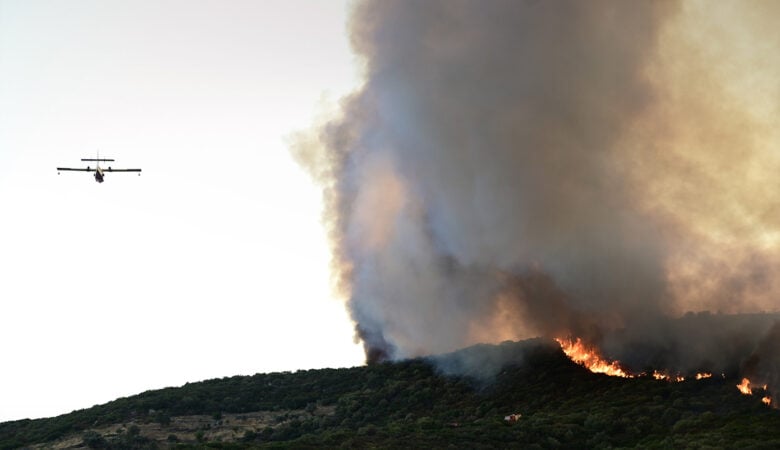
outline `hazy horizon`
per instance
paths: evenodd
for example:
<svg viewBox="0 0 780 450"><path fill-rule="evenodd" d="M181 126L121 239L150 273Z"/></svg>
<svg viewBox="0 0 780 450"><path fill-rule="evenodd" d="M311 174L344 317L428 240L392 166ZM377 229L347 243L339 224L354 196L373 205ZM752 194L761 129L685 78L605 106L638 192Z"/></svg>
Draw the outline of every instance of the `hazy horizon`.
<svg viewBox="0 0 780 450"><path fill-rule="evenodd" d="M4 361L0 382L0 421L58 415L139 392L217 377L264 372L362 364L363 351L353 340L353 326L340 299L331 294L326 234L320 222L321 194L288 154L289 135L305 127L357 85L358 74L346 36L347 2L293 1L54 1L0 0L0 244L0 339ZM55 167L83 167L80 158L94 158L98 152L116 168L141 167L142 175L108 173L102 185L83 172L56 172Z"/></svg>

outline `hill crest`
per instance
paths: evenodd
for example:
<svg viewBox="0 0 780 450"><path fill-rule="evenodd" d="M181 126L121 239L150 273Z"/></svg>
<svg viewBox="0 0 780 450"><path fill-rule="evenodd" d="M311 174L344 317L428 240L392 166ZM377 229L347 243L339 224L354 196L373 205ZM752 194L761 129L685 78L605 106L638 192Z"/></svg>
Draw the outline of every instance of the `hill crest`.
<svg viewBox="0 0 780 450"><path fill-rule="evenodd" d="M595 374L569 360L554 342L538 339L527 341L475 346L446 355L343 369L323 369L229 377L147 392L53 418L0 423L0 449L26 447L67 448L163 448L205 446L212 448L337 446L388 447L407 445L411 442L421 446L504 447L517 445L546 447L638 446L739 445L780 445L780 412L764 406L757 397L740 395L733 380L718 379L673 383L648 378L624 379ZM445 373L443 361L455 366L464 359L494 360L493 355L508 355L510 360L488 378ZM522 419L511 424L503 419L510 414L520 414Z"/></svg>

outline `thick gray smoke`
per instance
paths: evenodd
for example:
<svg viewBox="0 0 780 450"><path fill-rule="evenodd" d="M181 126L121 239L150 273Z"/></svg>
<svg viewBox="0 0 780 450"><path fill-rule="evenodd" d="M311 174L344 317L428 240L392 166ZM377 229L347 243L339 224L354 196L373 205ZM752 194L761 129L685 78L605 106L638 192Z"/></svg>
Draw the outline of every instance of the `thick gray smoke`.
<svg viewBox="0 0 780 450"><path fill-rule="evenodd" d="M775 309L776 236L764 232L779 230L777 215L767 212L776 200L747 194L766 179L764 170L779 167L760 147L773 138L758 112L744 109L732 71L705 71L712 58L737 66L742 56L726 57L701 51L699 34L685 32L688 22L697 22L697 10L675 2L468 0L390 1L363 1L356 6L351 22L352 44L364 64L365 86L343 102L342 114L296 144L294 154L324 186L338 277L370 360L447 352L475 343L539 336L582 338L638 365L660 362L690 371L703 364L725 367L735 355L718 355L717 341L739 339L735 353L747 359L772 325L772 320L755 320L761 326L736 326L720 331L698 326L699 337L671 319L687 311L714 309L730 314ZM658 362L660 348L674 348L674 358ZM741 167L755 169L736 182ZM745 209L757 209L747 220Z"/></svg>

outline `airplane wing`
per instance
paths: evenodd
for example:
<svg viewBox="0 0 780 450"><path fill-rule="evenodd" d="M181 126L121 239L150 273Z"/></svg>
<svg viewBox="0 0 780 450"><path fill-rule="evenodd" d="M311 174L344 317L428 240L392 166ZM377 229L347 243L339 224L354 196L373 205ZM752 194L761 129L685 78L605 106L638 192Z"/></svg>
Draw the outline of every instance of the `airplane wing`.
<svg viewBox="0 0 780 450"><path fill-rule="evenodd" d="M102 168L103 172L141 172L141 169L115 169L108 167L110 168Z"/></svg>
<svg viewBox="0 0 780 450"><path fill-rule="evenodd" d="M57 171L78 171L91 172L95 172L95 168L65 168L59 167L58 166Z"/></svg>

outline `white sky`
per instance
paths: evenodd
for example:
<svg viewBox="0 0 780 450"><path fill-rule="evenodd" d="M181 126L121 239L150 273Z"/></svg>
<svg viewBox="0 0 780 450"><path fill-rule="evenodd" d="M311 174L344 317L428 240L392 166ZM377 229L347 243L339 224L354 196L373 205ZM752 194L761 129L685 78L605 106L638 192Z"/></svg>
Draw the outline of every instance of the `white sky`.
<svg viewBox="0 0 780 450"><path fill-rule="evenodd" d="M358 83L345 32L348 7L340 0L197 1L193 0L0 0L0 356L0 421L58 415L148 390L216 377L284 370L360 365L364 361L361 347L353 342L353 328L340 300L333 298L330 288L327 245L320 220L319 191L290 158L285 142L291 132L309 127L323 103L334 103ZM107 174L104 184L97 184L89 173L55 171L56 166L83 167L80 158L93 157L116 158L113 167L141 167L143 174Z"/></svg>

